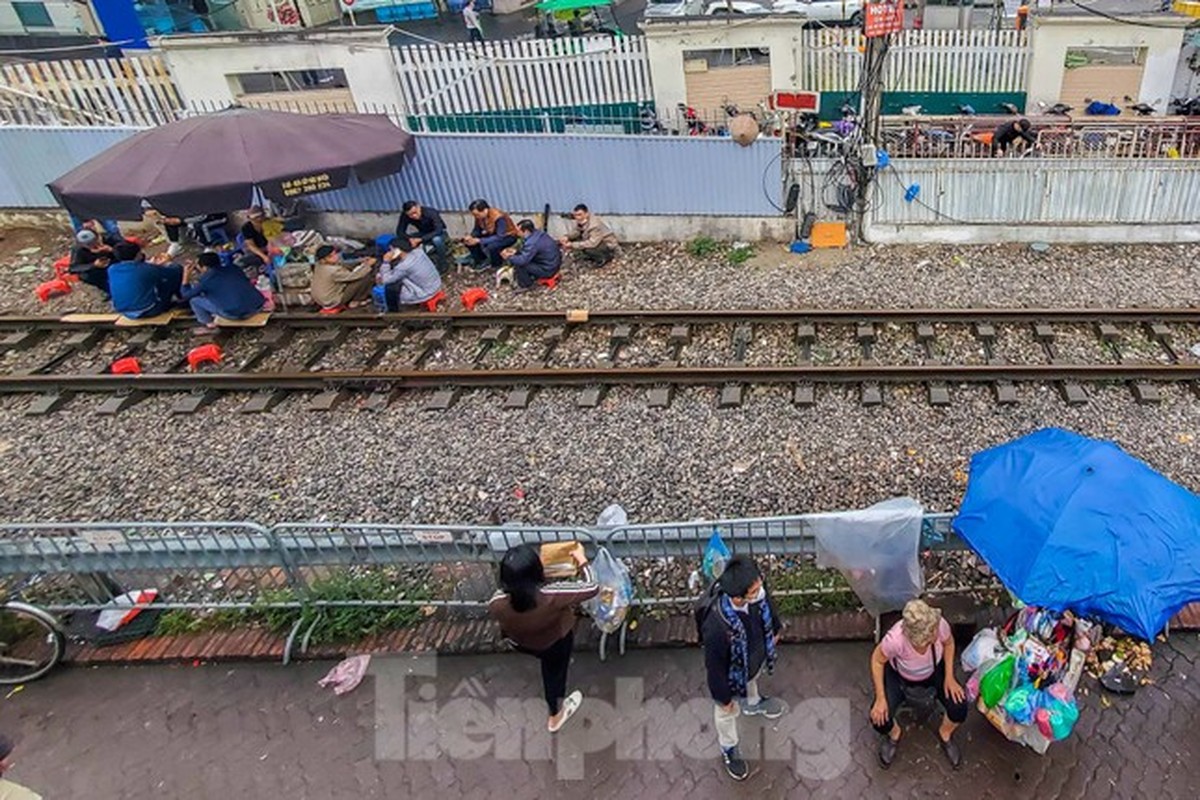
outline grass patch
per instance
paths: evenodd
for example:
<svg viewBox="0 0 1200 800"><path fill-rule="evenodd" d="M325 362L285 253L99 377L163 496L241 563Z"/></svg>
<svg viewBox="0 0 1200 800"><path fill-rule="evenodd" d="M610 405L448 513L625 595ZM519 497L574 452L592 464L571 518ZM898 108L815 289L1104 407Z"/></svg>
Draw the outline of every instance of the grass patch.
<svg viewBox="0 0 1200 800"><path fill-rule="evenodd" d="M160 618L155 632L159 635L181 635L254 626L264 627L279 635L288 633L298 620L302 622L301 629L306 630L315 623L311 639L314 644L353 641L385 631L409 627L426 617L421 607L379 605L316 607L315 602L386 601L404 600L420 601L433 599L433 593L426 587L405 586L385 571L355 573L343 572L313 582L306 596L290 588L264 591L255 607L243 609L189 610L177 609L166 611ZM303 606L290 608L270 607L271 603L303 602Z"/></svg>
<svg viewBox="0 0 1200 800"><path fill-rule="evenodd" d="M721 243L710 237L706 236L698 236L687 243L687 252L694 257L703 258L716 254L724 247Z"/></svg>
<svg viewBox="0 0 1200 800"><path fill-rule="evenodd" d="M855 610L861 608L861 603L841 574L837 571L818 568L810 563L775 569L767 578L780 614L793 615L819 611L832 611ZM789 591L807 593L781 597L781 593Z"/></svg>
<svg viewBox="0 0 1200 800"><path fill-rule="evenodd" d="M730 265L739 266L747 262L755 256L755 251L753 246L748 246L731 248L726 255Z"/></svg>

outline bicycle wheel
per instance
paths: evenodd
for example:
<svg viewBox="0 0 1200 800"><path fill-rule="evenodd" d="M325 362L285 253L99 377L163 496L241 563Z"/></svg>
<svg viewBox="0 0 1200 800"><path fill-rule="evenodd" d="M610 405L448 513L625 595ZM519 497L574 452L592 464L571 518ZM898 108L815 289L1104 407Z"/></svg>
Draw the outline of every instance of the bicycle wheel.
<svg viewBox="0 0 1200 800"><path fill-rule="evenodd" d="M53 616L38 608L21 603L11 602L0 607L0 685L17 684L35 680L50 671L62 658L65 647L65 638Z"/></svg>

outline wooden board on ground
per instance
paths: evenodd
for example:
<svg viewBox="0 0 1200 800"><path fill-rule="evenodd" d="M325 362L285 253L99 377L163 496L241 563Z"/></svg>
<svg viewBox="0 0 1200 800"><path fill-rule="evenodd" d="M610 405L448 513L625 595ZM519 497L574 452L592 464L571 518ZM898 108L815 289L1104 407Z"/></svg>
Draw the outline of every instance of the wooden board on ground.
<svg viewBox="0 0 1200 800"><path fill-rule="evenodd" d="M116 320L115 325L119 327L131 327L158 326L169 325L176 319L185 315L183 311L176 309L152 317L136 318L131 318L121 315Z"/></svg>
<svg viewBox="0 0 1200 800"><path fill-rule="evenodd" d="M60 317L60 321L66 323L92 324L103 323L115 323L121 316L115 313L71 313Z"/></svg>
<svg viewBox="0 0 1200 800"><path fill-rule="evenodd" d="M217 316L215 318L216 324L220 327L262 327L266 325L271 314L267 312L261 312L250 317L238 320Z"/></svg>

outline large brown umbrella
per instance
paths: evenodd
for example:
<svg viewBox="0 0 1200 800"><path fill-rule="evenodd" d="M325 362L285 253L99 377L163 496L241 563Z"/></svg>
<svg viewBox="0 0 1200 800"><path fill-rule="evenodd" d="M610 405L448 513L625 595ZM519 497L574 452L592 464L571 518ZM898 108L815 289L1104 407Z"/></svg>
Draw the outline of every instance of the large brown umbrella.
<svg viewBox="0 0 1200 800"><path fill-rule="evenodd" d="M395 173L415 150L415 140L381 115L349 114L310 115L235 107L219 112L183 120L142 132L112 147L48 184L52 192L66 209L81 218L141 219L146 204L166 214L186 216L248 207L257 190L271 200L283 203L305 194L346 187L352 174L360 183Z"/></svg>

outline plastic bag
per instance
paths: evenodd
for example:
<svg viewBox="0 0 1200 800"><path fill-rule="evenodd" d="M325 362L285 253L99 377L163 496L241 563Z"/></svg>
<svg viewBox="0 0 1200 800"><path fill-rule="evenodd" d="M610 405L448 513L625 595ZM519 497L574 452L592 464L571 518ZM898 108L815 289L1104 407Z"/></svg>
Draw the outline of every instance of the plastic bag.
<svg viewBox="0 0 1200 800"><path fill-rule="evenodd" d="M1028 725L1032 723L1038 707L1037 696L1037 690L1028 685L1023 685L1012 689L1004 699L1004 710L1017 724Z"/></svg>
<svg viewBox="0 0 1200 800"><path fill-rule="evenodd" d="M717 579L722 573L732 554L721 538L719 530L714 530L706 546L702 561L701 570L708 583Z"/></svg>
<svg viewBox="0 0 1200 800"><path fill-rule="evenodd" d="M923 511L921 503L906 497L881 502L863 510L816 515L811 522L817 545L817 566L824 568L835 568L842 572L865 608L873 614L900 609L909 600L919 595L923 588L923 576L918 557Z"/></svg>
<svg viewBox="0 0 1200 800"><path fill-rule="evenodd" d="M1015 659L1012 655L1008 655L991 667L983 676L980 681L980 696L983 700L986 707L993 708L1004 698L1010 687L1015 668Z"/></svg>
<svg viewBox="0 0 1200 800"><path fill-rule="evenodd" d="M346 658L333 667L326 676L318 681L318 685L322 687L332 687L335 695L339 696L348 693L357 687L365 674L370 662L371 656L367 653Z"/></svg>
<svg viewBox="0 0 1200 800"><path fill-rule="evenodd" d="M606 507L600 514L596 523L596 527L618 527L628 524L628 519L626 511L618 504L613 503Z"/></svg>
<svg viewBox="0 0 1200 800"><path fill-rule="evenodd" d="M599 593L584 604L584 608L594 619L598 629L605 633L611 633L619 629L625 620L633 595L632 581L627 568L621 561L613 557L606 548L601 547L592 563L592 571L594 579L599 586Z"/></svg>
<svg viewBox="0 0 1200 800"><path fill-rule="evenodd" d="M971 672L975 671L984 663L995 658L1000 647L996 631L991 628L984 628L978 632L962 653L960 661L964 671Z"/></svg>

